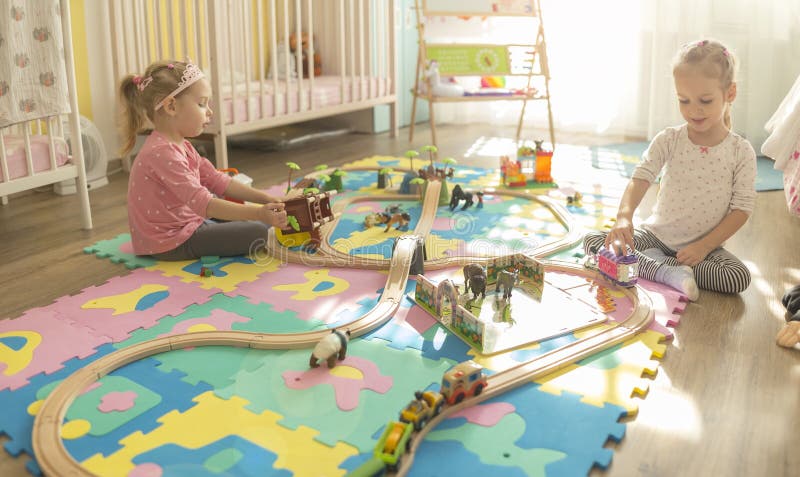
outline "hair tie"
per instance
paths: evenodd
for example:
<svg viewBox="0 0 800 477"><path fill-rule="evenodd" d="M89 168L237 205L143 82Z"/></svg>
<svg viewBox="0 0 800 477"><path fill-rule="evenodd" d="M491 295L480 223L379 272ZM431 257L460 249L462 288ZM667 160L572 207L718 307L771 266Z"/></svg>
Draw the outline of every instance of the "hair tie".
<svg viewBox="0 0 800 477"><path fill-rule="evenodd" d="M138 90L141 92L153 81L153 77L149 76L147 78L143 78L138 75L133 77L132 82L136 85Z"/></svg>
<svg viewBox="0 0 800 477"><path fill-rule="evenodd" d="M729 55L729 53L727 49L725 48L723 48L722 52L724 56L728 57Z"/></svg>
<svg viewBox="0 0 800 477"><path fill-rule="evenodd" d="M702 40L698 42L696 46L700 47L701 46L705 46L708 42L708 40Z"/></svg>
<svg viewBox="0 0 800 477"><path fill-rule="evenodd" d="M174 65L173 63L169 63L168 65L167 63L167 68L171 70L172 69L174 69Z"/></svg>

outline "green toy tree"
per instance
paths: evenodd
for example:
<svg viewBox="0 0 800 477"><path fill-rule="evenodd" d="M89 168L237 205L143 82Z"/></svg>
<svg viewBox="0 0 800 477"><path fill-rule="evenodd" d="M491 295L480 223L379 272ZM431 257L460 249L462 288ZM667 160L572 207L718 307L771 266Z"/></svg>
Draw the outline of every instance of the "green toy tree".
<svg viewBox="0 0 800 477"><path fill-rule="evenodd" d="M342 177L348 173L339 169L336 169L331 175L330 180L326 182L323 188L327 191L334 190L334 189L338 192L342 192L343 188Z"/></svg>
<svg viewBox="0 0 800 477"><path fill-rule="evenodd" d="M447 166L451 166L457 164L457 160L451 157L447 157L441 160L445 167Z"/></svg>
<svg viewBox="0 0 800 477"><path fill-rule="evenodd" d="M419 153L415 150L407 150L404 156L410 160L410 168L415 171L414 166L414 162L413 164L414 158L419 157Z"/></svg>
<svg viewBox="0 0 800 477"><path fill-rule="evenodd" d="M409 182L410 185L416 185L417 187L418 193L419 191L420 201L424 200L423 199L423 186L426 182L425 180L419 177L416 177Z"/></svg>
<svg viewBox="0 0 800 477"><path fill-rule="evenodd" d="M395 171L391 168L381 168L378 173L378 182L377 186L379 189L383 189L387 187L387 180L390 187L392 184L390 175Z"/></svg>
<svg viewBox="0 0 800 477"><path fill-rule="evenodd" d="M431 169L435 169L434 164L435 156L438 151L438 148L434 145L426 145L421 148L423 152L428 152L429 156L430 164Z"/></svg>
<svg viewBox="0 0 800 477"><path fill-rule="evenodd" d="M289 226L296 231L300 231L300 226L298 221L296 217L292 215L288 215L287 217L287 221Z"/></svg>
<svg viewBox="0 0 800 477"><path fill-rule="evenodd" d="M286 166L289 168L289 172L286 192L288 193L291 189L291 180L293 171L299 171L301 167L297 164L293 162L286 162Z"/></svg>

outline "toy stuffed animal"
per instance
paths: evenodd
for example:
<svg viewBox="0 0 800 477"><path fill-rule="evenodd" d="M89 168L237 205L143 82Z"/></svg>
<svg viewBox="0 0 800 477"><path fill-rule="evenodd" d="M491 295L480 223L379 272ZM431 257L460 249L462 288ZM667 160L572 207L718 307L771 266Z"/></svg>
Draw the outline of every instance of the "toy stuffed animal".
<svg viewBox="0 0 800 477"><path fill-rule="evenodd" d="M302 58L303 78L309 78L309 63L308 59L309 41L309 35L305 32L301 32L300 37L300 46L302 53ZM322 75L321 64L321 58L318 53L314 53L313 58L314 77ZM298 45L298 37L296 33L292 33L289 38L289 44L291 52L296 52Z"/></svg>
<svg viewBox="0 0 800 477"><path fill-rule="evenodd" d="M346 356L348 342L350 335L350 330L343 331L332 329L330 335L326 336L316 344L312 352L309 363L310 367L314 368L319 366L318 360L326 360L329 368L335 367L337 358L340 360L344 360Z"/></svg>

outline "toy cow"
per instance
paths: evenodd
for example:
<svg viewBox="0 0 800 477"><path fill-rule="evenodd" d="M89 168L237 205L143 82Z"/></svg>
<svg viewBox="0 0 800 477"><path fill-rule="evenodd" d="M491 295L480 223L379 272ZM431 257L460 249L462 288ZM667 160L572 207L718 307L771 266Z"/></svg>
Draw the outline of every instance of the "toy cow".
<svg viewBox="0 0 800 477"><path fill-rule="evenodd" d="M314 368L319 366L318 360L326 360L329 368L335 367L337 358L342 361L346 358L347 346L350 335L350 330L343 331L332 329L330 335L325 336L322 340L319 341L312 351L309 363L310 367Z"/></svg>
<svg viewBox="0 0 800 477"><path fill-rule="evenodd" d="M495 291L497 294L502 287L503 291L503 300L511 297L513 288L518 284L519 280L518 276L518 272L511 272L506 270L502 270L498 273Z"/></svg>
<svg viewBox="0 0 800 477"><path fill-rule="evenodd" d="M476 299L479 294L483 297L485 297L486 280L487 280L486 271L480 264L469 264L463 267L463 271L465 284L465 293L467 293L471 290L473 294L473 300Z"/></svg>

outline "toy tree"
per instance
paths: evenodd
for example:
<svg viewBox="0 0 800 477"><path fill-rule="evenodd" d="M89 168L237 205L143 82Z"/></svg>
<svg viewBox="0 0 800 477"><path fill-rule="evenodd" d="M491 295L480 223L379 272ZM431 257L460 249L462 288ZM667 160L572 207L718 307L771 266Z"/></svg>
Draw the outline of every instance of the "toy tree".
<svg viewBox="0 0 800 477"><path fill-rule="evenodd" d="M299 222L295 216L293 215L287 215L287 223L289 227L290 227L297 232L301 231L300 230L300 226Z"/></svg>
<svg viewBox="0 0 800 477"><path fill-rule="evenodd" d="M445 166L451 166L457 164L457 160L451 157L447 157L443 159L442 158L442 162Z"/></svg>
<svg viewBox="0 0 800 477"><path fill-rule="evenodd" d="M379 189L383 189L387 187L386 182L387 184L387 179L390 186L392 186L390 173L391 174L394 172L392 168L381 168L378 173L378 182L377 186Z"/></svg>
<svg viewBox="0 0 800 477"><path fill-rule="evenodd" d="M424 200L423 199L423 189L422 185L426 183L427 182L423 179L419 177L412 179L410 182L411 185L416 185L420 196L420 201Z"/></svg>
<svg viewBox="0 0 800 477"><path fill-rule="evenodd" d="M423 152L428 152L429 155L430 165L431 170L434 170L434 163L435 155L438 151L438 148L434 145L426 145L421 148Z"/></svg>
<svg viewBox="0 0 800 477"><path fill-rule="evenodd" d="M286 188L287 194L291 189L291 184L292 172L295 171L299 171L301 167L297 164L293 162L287 162L286 165L289 169L289 174L287 184L287 190Z"/></svg>
<svg viewBox="0 0 800 477"><path fill-rule="evenodd" d="M413 171L414 170L414 166L413 162L415 158L419 156L419 153L415 150L409 150L405 152L405 157L407 157L410 161L410 167Z"/></svg>
<svg viewBox="0 0 800 477"><path fill-rule="evenodd" d="M339 193L343 190L342 177L347 173L337 168L331 175L330 180L327 181L324 186L324 190L328 191L336 189Z"/></svg>

